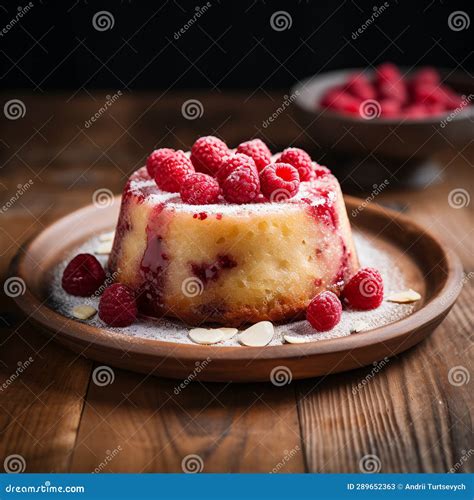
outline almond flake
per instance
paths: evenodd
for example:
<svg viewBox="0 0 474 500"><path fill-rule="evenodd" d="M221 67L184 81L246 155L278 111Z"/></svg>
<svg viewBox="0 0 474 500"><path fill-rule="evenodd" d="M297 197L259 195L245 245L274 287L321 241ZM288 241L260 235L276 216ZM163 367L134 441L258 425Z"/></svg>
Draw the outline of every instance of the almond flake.
<svg viewBox="0 0 474 500"><path fill-rule="evenodd" d="M213 344L220 342L225 339L225 333L218 329L194 328L189 331L189 336L192 341L198 344L208 345Z"/></svg>
<svg viewBox="0 0 474 500"><path fill-rule="evenodd" d="M421 299L421 295L417 292L411 289L408 290L392 294L385 299L390 302L399 303L403 304L404 303L408 303L415 302Z"/></svg>
<svg viewBox="0 0 474 500"><path fill-rule="evenodd" d="M74 307L72 311L72 315L77 319L86 320L90 318L95 315L97 311L94 307L87 305L79 305Z"/></svg>
<svg viewBox="0 0 474 500"><path fill-rule="evenodd" d="M94 252L95 254L102 255L106 255L111 253L113 241L112 240L108 240L110 241L103 242L98 245Z"/></svg>
<svg viewBox="0 0 474 500"><path fill-rule="evenodd" d="M307 341L304 337L300 336L283 335L285 342L292 344L302 344L307 342Z"/></svg>
<svg viewBox="0 0 474 500"><path fill-rule="evenodd" d="M100 237L98 238L100 242L106 242L111 241L114 239L115 235L115 231L111 231L113 232L104 233L98 236Z"/></svg>
<svg viewBox="0 0 474 500"><path fill-rule="evenodd" d="M357 321L353 323L350 328L350 333L358 333L369 329L369 325L365 322L363 321Z"/></svg>
<svg viewBox="0 0 474 500"><path fill-rule="evenodd" d="M229 340L233 338L238 332L238 329L236 328L227 328L223 327L218 329L223 333L224 337L223 340Z"/></svg>
<svg viewBox="0 0 474 500"><path fill-rule="evenodd" d="M264 321L257 323L243 331L239 337L239 342L245 346L256 347L261 347L265 346L270 343L274 335L274 328L272 323L268 321Z"/></svg>

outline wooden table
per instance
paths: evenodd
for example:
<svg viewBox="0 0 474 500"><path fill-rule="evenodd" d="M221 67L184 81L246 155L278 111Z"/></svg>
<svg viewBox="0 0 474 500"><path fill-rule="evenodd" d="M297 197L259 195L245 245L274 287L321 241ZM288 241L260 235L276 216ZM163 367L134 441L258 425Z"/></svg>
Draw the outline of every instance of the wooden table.
<svg viewBox="0 0 474 500"><path fill-rule="evenodd" d="M354 396L352 389L370 373L370 368L276 387L270 384L193 384L175 396L176 382L117 370L113 384L101 388L90 382L94 363L62 348L41 335L16 309L11 299L2 294L1 310L0 391L0 461L15 453L24 458L27 472L107 471L134 472L181 471L184 457L198 454L206 472L358 472L370 454L383 472L444 472L454 467L458 471L472 471L472 381L456 386L448 382L449 370L461 366L470 377L472 373L473 280L468 278L459 299L446 320L427 341L391 361ZM194 92L187 94L121 96L88 128L84 123L104 105L105 94L66 96L3 95L4 99L20 98L26 105L26 117L13 121L3 119L0 189L2 206L14 195L18 184L33 183L1 216L1 264L3 273L23 242L60 216L91 202L92 193L100 186L119 193L127 175L141 164L154 145L188 148L199 134L218 133L232 145L260 131L275 150L291 143L312 149L313 142L288 113L283 113L268 129L261 124L282 103L282 94L210 94ZM459 254L467 273L474 271L472 203L458 210L448 205L448 192L459 187L473 195L472 148L440 157L443 164L443 181L416 192L385 191L375 201L403 206L413 219L431 228ZM199 99L204 107L204 117L190 121L181 116L181 105L189 98Z"/></svg>

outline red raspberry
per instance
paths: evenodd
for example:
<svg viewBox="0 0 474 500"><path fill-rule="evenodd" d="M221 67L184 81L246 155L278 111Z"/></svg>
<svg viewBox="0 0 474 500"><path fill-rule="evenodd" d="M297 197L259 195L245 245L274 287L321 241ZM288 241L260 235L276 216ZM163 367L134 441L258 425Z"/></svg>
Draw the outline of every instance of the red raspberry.
<svg viewBox="0 0 474 500"><path fill-rule="evenodd" d="M377 308L382 303L383 297L383 281L379 272L373 268L363 268L356 273L345 286L343 290L343 296L346 302L352 307L356 309L368 310Z"/></svg>
<svg viewBox="0 0 474 500"><path fill-rule="evenodd" d="M397 66L393 63L387 62L379 65L375 71L375 79L378 84L381 84L385 82L392 83L401 80L402 76Z"/></svg>
<svg viewBox="0 0 474 500"><path fill-rule="evenodd" d="M154 174L157 168L159 168L163 160L171 154L175 152L175 150L170 148L162 148L153 151L148 157L146 161L146 166L148 173L153 180Z"/></svg>
<svg viewBox="0 0 474 500"><path fill-rule="evenodd" d="M380 98L382 100L386 99L392 101L394 100L400 103L406 102L407 98L407 88L403 80L395 80L393 81L386 81L380 82L378 89Z"/></svg>
<svg viewBox="0 0 474 500"><path fill-rule="evenodd" d="M244 154L251 157L254 161L259 172L261 172L271 161L271 153L268 147L262 140L258 139L254 139L240 144L237 148L237 153Z"/></svg>
<svg viewBox="0 0 474 500"><path fill-rule="evenodd" d="M99 303L99 317L107 324L114 327L123 327L131 325L136 319L137 315L137 307L135 297L133 291L125 285L116 283L107 288L104 292Z"/></svg>
<svg viewBox="0 0 474 500"><path fill-rule="evenodd" d="M105 281L106 275L102 266L95 256L86 253L79 254L71 260L64 270L62 278L62 287L69 294L77 296L89 296L95 293Z"/></svg>
<svg viewBox="0 0 474 500"><path fill-rule="evenodd" d="M328 167L317 164L316 163L313 169L313 175L317 178L323 177L331 173L330 169Z"/></svg>
<svg viewBox="0 0 474 500"><path fill-rule="evenodd" d="M256 199L260 192L260 184L258 172L255 166L250 167L246 164L238 167L229 174L221 184L224 197L228 202L241 204L251 202ZM249 157L245 157L252 161Z"/></svg>
<svg viewBox="0 0 474 500"><path fill-rule="evenodd" d="M275 202L284 201L295 196L299 189L300 181L297 169L291 165L286 163L275 163L267 166L260 174L260 179L261 191L270 201Z"/></svg>
<svg viewBox="0 0 474 500"><path fill-rule="evenodd" d="M376 99L376 92L374 87L368 79L366 75L362 74L355 74L350 76L346 84L346 90L355 97L363 100Z"/></svg>
<svg viewBox="0 0 474 500"><path fill-rule="evenodd" d="M422 83L434 85L438 85L440 82L440 76L438 72L435 68L430 67L426 67L421 69L416 72L412 79L413 83Z"/></svg>
<svg viewBox="0 0 474 500"><path fill-rule="evenodd" d="M161 190L171 192L179 192L184 178L188 175L194 173L194 168L190 160L183 151L179 150L167 156L161 163L160 167L155 170L155 174L154 176L156 183Z"/></svg>
<svg viewBox="0 0 474 500"><path fill-rule="evenodd" d="M311 173L313 169L313 166L311 158L308 153L301 149L297 148L288 148L283 151L279 158L277 162L283 163L287 163L295 167L298 171L299 177L301 182L309 180L311 177Z"/></svg>
<svg viewBox="0 0 474 500"><path fill-rule="evenodd" d="M238 153L234 154L231 154L224 158L220 166L215 175L218 181L221 185L230 174L238 168L248 168L257 171L257 168L253 159L247 155Z"/></svg>
<svg viewBox="0 0 474 500"><path fill-rule="evenodd" d="M307 308L306 315L308 322L318 331L328 331L335 327L340 321L342 313L342 305L337 295L330 291L324 291L313 298Z"/></svg>
<svg viewBox="0 0 474 500"><path fill-rule="evenodd" d="M214 175L219 168L223 158L229 154L229 150L226 144L221 140L213 136L205 136L196 140L191 150L191 160L196 171Z"/></svg>
<svg viewBox="0 0 474 500"><path fill-rule="evenodd" d="M387 118L391 118L396 117L401 115L400 106L399 102L390 99L387 99L380 101L381 116Z"/></svg>
<svg viewBox="0 0 474 500"><path fill-rule="evenodd" d="M220 187L216 179L206 174L200 173L196 173L187 176L184 181L181 187L180 194L183 202L195 205L209 204L217 202L220 191Z"/></svg>

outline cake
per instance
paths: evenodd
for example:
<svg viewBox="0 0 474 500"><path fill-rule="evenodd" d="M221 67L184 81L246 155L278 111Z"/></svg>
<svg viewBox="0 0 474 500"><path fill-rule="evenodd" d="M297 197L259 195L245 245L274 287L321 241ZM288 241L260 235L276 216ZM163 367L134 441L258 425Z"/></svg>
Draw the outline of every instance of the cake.
<svg viewBox="0 0 474 500"><path fill-rule="evenodd" d="M219 196L215 203L188 204L179 193L161 190L147 166L140 168L131 175L124 189L114 242L108 265L117 280L135 292L141 314L157 317L165 316L178 319L190 325L209 323L227 326L235 326L267 320L277 322L301 318L313 296L327 289L338 293L359 267L342 193L338 182L328 169L313 162L308 180L300 181L296 194L271 201L260 193L249 203L232 203ZM271 158L273 162L280 156L276 155Z"/></svg>

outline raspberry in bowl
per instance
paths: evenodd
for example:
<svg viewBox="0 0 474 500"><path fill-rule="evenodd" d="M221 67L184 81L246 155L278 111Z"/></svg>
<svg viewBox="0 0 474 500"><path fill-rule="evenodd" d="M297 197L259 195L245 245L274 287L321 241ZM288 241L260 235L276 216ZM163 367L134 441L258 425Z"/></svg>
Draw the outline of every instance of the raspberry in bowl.
<svg viewBox="0 0 474 500"><path fill-rule="evenodd" d="M385 63L374 69L357 68L318 74L299 83L291 89L291 95L297 96L291 109L300 125L319 144L326 163L337 165L336 173L340 179L346 179L345 187L370 191L388 179L391 187L398 186L417 188L440 179L440 167L434 158L437 153L450 148L461 150L468 144L474 133L474 109L472 105L474 89L471 77L459 71L430 68L412 68L398 67L390 63Z"/></svg>
<svg viewBox="0 0 474 500"><path fill-rule="evenodd" d="M135 294L139 311L155 317L172 317L193 326L208 322L226 326L235 326L263 321L284 321L303 317L312 298L327 290L339 292L355 273L359 265L340 185L328 168L319 165L303 150L296 148L272 156L263 141L250 140L242 143L236 151L228 147L222 140L209 136L197 140L190 153L172 152L159 162L151 177L145 166L132 174L124 189L114 244L108 263L109 271L117 274L117 281Z"/></svg>

